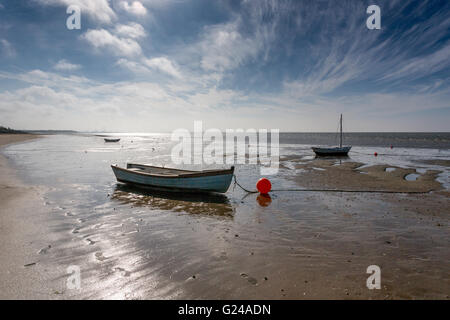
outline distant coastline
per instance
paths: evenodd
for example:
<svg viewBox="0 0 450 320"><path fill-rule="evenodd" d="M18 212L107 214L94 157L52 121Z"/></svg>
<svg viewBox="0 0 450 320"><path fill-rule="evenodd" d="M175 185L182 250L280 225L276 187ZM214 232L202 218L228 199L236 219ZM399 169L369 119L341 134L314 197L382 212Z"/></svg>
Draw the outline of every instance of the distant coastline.
<svg viewBox="0 0 450 320"><path fill-rule="evenodd" d="M12 128L0 126L0 134L25 134L28 132L18 130L10 129Z"/></svg>

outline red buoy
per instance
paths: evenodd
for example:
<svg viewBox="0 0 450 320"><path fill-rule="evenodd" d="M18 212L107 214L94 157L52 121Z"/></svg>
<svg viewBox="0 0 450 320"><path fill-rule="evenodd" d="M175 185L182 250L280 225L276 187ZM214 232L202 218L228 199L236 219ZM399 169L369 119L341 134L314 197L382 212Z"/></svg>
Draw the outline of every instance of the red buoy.
<svg viewBox="0 0 450 320"><path fill-rule="evenodd" d="M257 182L256 186L257 190L262 194L267 194L271 189L271 185L270 181L266 178L262 178Z"/></svg>
<svg viewBox="0 0 450 320"><path fill-rule="evenodd" d="M378 154L376 151L374 154L375 157L379 155Z"/></svg>

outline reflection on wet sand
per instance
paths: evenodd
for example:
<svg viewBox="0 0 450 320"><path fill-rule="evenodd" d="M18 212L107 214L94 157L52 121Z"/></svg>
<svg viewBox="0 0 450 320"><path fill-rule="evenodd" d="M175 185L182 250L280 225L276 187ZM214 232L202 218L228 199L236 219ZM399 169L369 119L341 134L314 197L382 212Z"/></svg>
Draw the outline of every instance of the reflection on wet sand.
<svg viewBox="0 0 450 320"><path fill-rule="evenodd" d="M234 209L226 195L220 194L203 194L189 193L167 192L157 190L143 189L123 184L117 184L111 198L125 204L129 204L140 207L147 206L154 209L167 210L178 212L186 212L190 214L198 214L229 217L234 217Z"/></svg>
<svg viewBox="0 0 450 320"><path fill-rule="evenodd" d="M259 194L256 199L259 205L263 207L266 207L270 205L272 201L270 195L268 194Z"/></svg>
<svg viewBox="0 0 450 320"><path fill-rule="evenodd" d="M314 158L314 159L323 160L335 160L340 162L341 164L342 160L349 160L351 159L350 156L347 155L343 156L317 156L317 154Z"/></svg>

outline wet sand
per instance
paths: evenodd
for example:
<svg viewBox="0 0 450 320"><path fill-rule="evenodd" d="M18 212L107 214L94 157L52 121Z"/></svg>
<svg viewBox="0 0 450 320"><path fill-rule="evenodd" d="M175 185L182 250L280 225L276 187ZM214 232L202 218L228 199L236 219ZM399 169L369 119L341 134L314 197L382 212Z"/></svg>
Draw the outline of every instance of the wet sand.
<svg viewBox="0 0 450 320"><path fill-rule="evenodd" d="M49 230L42 198L42 190L36 187L24 185L17 177L15 170L9 165L7 160L4 156L0 155L0 262L0 299L52 299L51 278L54 274L48 270L44 270L39 264L39 258L36 254L41 244L47 240ZM13 143L17 143L38 138L38 135L14 134L0 134L0 147Z"/></svg>
<svg viewBox="0 0 450 320"><path fill-rule="evenodd" d="M409 168L408 169L387 165L381 165L365 166L361 163L351 161L339 163L339 160L327 160L317 159L313 161L303 162L298 162L294 167L301 173L292 177L298 184L310 188L323 188L349 190L361 191L362 190L374 191L411 192L424 192L439 191L443 189L441 184L436 179L440 171L434 170L428 170L424 173L418 174L415 169ZM417 179L408 181L407 177L412 174L417 174Z"/></svg>
<svg viewBox="0 0 450 320"><path fill-rule="evenodd" d="M449 209L449 195L435 179L436 172L421 173L416 181L406 181L403 177L415 170L398 168L388 173L383 166L360 168L361 164L353 162L339 163L320 160L298 162L296 171L290 169L291 180L301 187L378 189L422 191L438 190L423 194L407 194L288 192L271 193L271 199L230 190L229 194L209 197L177 195L149 192L118 185L107 176L108 184L99 193L103 200L88 198L95 190L81 180L72 187L73 181L50 197L42 187L24 185L5 159L1 157L1 267L1 298L86 299L449 299L450 290ZM67 277L66 268L76 264L82 271L82 286L80 290L68 290L65 285ZM381 269L381 290L369 290L366 286L368 265L378 265ZM91 153L80 153L80 166ZM67 174L68 181L75 179Z"/></svg>

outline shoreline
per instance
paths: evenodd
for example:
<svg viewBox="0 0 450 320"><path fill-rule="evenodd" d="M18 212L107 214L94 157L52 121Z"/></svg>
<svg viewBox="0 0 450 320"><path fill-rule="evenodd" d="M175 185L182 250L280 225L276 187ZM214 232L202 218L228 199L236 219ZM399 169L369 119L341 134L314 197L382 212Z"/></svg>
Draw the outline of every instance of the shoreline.
<svg viewBox="0 0 450 320"><path fill-rule="evenodd" d="M42 200L42 192L38 187L24 185L17 176L16 170L8 164L8 159L0 153L0 200L1 204L0 209L0 280L1 286L0 299L52 299L49 277L49 272L40 266L36 257L37 248L46 237L48 229L44 222L46 210ZM0 134L0 150L6 146L15 143L19 143L39 138L39 135L23 134Z"/></svg>

